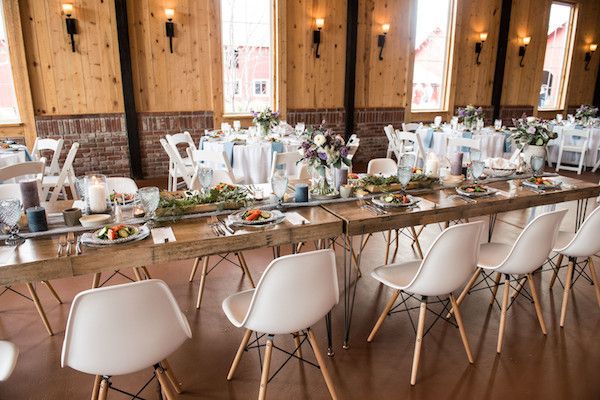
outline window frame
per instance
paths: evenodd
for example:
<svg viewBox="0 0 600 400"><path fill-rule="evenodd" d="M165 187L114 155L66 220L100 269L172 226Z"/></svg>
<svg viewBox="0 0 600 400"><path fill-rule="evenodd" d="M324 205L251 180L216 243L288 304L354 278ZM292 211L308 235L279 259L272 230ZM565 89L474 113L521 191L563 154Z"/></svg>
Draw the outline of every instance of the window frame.
<svg viewBox="0 0 600 400"><path fill-rule="evenodd" d="M15 98L17 115L17 120L2 122L0 119L0 127L18 127L24 125L24 118L20 103L18 91L19 84L15 72L15 56L13 47L14 43L11 43L10 35L11 35L9 24L7 23L8 17L5 9L4 8L4 1L0 0L0 17L1 15L0 24L3 24L6 35L6 41L8 53L8 61Z"/></svg>
<svg viewBox="0 0 600 400"><path fill-rule="evenodd" d="M562 78L558 87L557 104L551 107L543 108L539 107L539 95L536 101L536 109L541 112L561 111L565 109L567 93L571 70L571 65L573 56L576 31L577 31L578 4L565 1L550 1L550 8L553 4L557 4L570 7L571 11L568 26L566 49L564 56L563 64L561 70L561 74ZM542 65L542 76L543 76L545 57L546 45L544 48L544 59ZM538 86L541 90L541 77ZM548 23L549 25L550 13L549 11L548 18Z"/></svg>
<svg viewBox="0 0 600 400"><path fill-rule="evenodd" d="M252 82L252 95L255 96L262 97L266 97L271 95L271 92L268 79L262 78L258 78L260 79L253 79ZM256 84L259 83L261 84L264 83L265 92L264 94L256 92Z"/></svg>
<svg viewBox="0 0 600 400"><path fill-rule="evenodd" d="M413 85L416 50L414 40L416 40L416 31L418 23L415 17L412 48L411 49L412 54L411 67L410 92L408 104L411 114L424 114L438 112L448 112L450 108L450 99L452 90L452 71L454 67L454 57L456 37L457 11L457 6L458 0L450 0L449 11L448 26L447 30L448 34L444 58L445 62L442 79L442 84L441 103L439 108L415 109L412 102L413 96ZM418 13L418 1L415 8L415 12Z"/></svg>

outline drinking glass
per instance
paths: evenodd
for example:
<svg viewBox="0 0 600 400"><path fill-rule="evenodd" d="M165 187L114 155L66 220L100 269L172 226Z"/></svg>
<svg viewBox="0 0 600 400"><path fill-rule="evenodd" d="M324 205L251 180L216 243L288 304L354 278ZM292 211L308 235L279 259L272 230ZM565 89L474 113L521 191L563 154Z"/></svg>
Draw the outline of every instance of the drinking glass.
<svg viewBox="0 0 600 400"><path fill-rule="evenodd" d="M18 224L21 214L21 203L19 199L7 199L5 200L0 200L0 224L6 225L9 229L10 235L5 241L5 245L13 246L20 245L26 240L18 235L19 229Z"/></svg>
<svg viewBox="0 0 600 400"><path fill-rule="evenodd" d="M495 119L494 124L494 128L497 130L501 130L502 128L502 120L500 119Z"/></svg>
<svg viewBox="0 0 600 400"><path fill-rule="evenodd" d="M477 184L479 179L483 174L485 166L485 163L482 161L472 161L471 166L471 173L473 177L475 185L476 184Z"/></svg>
<svg viewBox="0 0 600 400"><path fill-rule="evenodd" d="M411 179L413 174L412 169L412 167L402 166L400 166L397 171L397 178L403 190L405 191L407 186Z"/></svg>
<svg viewBox="0 0 600 400"><path fill-rule="evenodd" d="M556 121L560 124L562 122L563 118L563 114L559 113L557 114L556 115Z"/></svg>
<svg viewBox="0 0 600 400"><path fill-rule="evenodd" d="M234 120L233 123L233 127L235 131L239 131L241 128L241 122L238 120Z"/></svg>
<svg viewBox="0 0 600 400"><path fill-rule="evenodd" d="M470 149L470 156L469 154L470 161L481 161L481 151L476 149Z"/></svg>
<svg viewBox="0 0 600 400"><path fill-rule="evenodd" d="M197 166L197 174L201 187L203 195L207 195L208 191L212 185L213 175L213 169L209 167L201 166Z"/></svg>
<svg viewBox="0 0 600 400"><path fill-rule="evenodd" d="M305 124L301 122L295 125L295 132L297 136L301 136L304 133L305 129Z"/></svg>
<svg viewBox="0 0 600 400"><path fill-rule="evenodd" d="M152 221L154 218L154 214L159 204L160 199L160 195L159 188L155 187L145 187L138 190L138 194L140 201L145 213L149 225L153 225Z"/></svg>
<svg viewBox="0 0 600 400"><path fill-rule="evenodd" d="M287 190L288 183L288 179L283 170L276 170L271 179L271 185L273 192L278 200L278 207L281 208L282 206L283 198Z"/></svg>
<svg viewBox="0 0 600 400"><path fill-rule="evenodd" d="M536 156L532 156L530 160L530 164L533 172L534 177L538 177L543 175L543 171L544 165L545 160L544 157Z"/></svg>
<svg viewBox="0 0 600 400"><path fill-rule="evenodd" d="M412 168L415 164L416 160L416 156L413 154L406 153L408 154L403 154L400 158L398 165L400 167L408 167Z"/></svg>

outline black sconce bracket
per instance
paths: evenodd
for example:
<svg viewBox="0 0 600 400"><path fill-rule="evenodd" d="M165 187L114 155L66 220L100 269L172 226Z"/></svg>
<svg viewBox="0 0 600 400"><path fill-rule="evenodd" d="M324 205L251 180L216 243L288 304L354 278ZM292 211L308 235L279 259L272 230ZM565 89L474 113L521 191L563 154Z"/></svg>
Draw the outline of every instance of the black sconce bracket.
<svg viewBox="0 0 600 400"><path fill-rule="evenodd" d="M72 51L72 53L76 51L74 39L74 35L77 34L77 20L74 18L69 17L71 16L67 16L66 20L66 25L67 33L69 34L71 43Z"/></svg>
<svg viewBox="0 0 600 400"><path fill-rule="evenodd" d="M584 66L585 71L588 71L589 69L589 65L591 61L592 57L592 53L593 52L590 51L586 52L584 60L585 62L585 68Z"/></svg>
<svg viewBox="0 0 600 400"><path fill-rule="evenodd" d="M519 52L518 54L520 58L520 64L519 62L520 67L524 67L524 63L523 62L526 51L526 46L520 46L519 48Z"/></svg>
<svg viewBox="0 0 600 400"><path fill-rule="evenodd" d="M319 48L321 40L321 29L319 28L318 30L314 30L313 33L313 45L316 45L315 56L316 58L320 58Z"/></svg>
<svg viewBox="0 0 600 400"><path fill-rule="evenodd" d="M166 35L169 39L169 43L170 53L173 53L173 47L172 40L175 35L174 34L175 29L174 28L174 23L170 20L165 23Z"/></svg>
<svg viewBox="0 0 600 400"><path fill-rule="evenodd" d="M383 60L382 54L385 44L386 39L386 35L384 34L379 34L377 39L377 44L379 48L379 60Z"/></svg>
<svg viewBox="0 0 600 400"><path fill-rule="evenodd" d="M482 51L483 46L483 42L476 42L475 45L475 52L477 55L476 60L476 64L479 65L481 64L480 59L480 55Z"/></svg>

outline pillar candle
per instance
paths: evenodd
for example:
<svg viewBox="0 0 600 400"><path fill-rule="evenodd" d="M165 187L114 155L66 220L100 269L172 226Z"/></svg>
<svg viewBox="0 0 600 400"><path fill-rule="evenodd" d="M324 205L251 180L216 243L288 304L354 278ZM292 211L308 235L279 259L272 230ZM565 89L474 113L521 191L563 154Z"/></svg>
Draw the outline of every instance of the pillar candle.
<svg viewBox="0 0 600 400"><path fill-rule="evenodd" d="M455 152L451 157L450 162L451 166L450 173L452 175L461 175L462 173L463 152Z"/></svg>
<svg viewBox="0 0 600 400"><path fill-rule="evenodd" d="M304 184L297 184L295 188L295 202L308 202L308 185Z"/></svg>
<svg viewBox="0 0 600 400"><path fill-rule="evenodd" d="M107 206L106 203L106 198L107 196L105 186L101 181L96 183L92 183L88 188L87 193L89 199L89 203L90 212L95 213L100 213L106 211Z"/></svg>
<svg viewBox="0 0 600 400"><path fill-rule="evenodd" d="M26 181L20 182L20 186L21 198L23 204L23 208L26 210L29 208L39 206L40 202L38 188L38 180L32 180L30 181Z"/></svg>
<svg viewBox="0 0 600 400"><path fill-rule="evenodd" d="M26 210L29 231L34 232L47 231L48 227L46 217L46 213L44 207L31 207Z"/></svg>

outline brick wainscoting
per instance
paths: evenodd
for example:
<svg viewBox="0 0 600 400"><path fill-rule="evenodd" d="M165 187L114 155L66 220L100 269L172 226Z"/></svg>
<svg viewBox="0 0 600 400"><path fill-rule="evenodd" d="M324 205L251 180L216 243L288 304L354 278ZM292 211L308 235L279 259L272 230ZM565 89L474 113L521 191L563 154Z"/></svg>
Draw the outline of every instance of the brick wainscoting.
<svg viewBox="0 0 600 400"><path fill-rule="evenodd" d="M92 173L98 173L116 176L130 176L128 142L124 114L65 115L55 116L36 116L36 128L38 137L45 138L63 138L65 143L61 163L63 162L73 142L79 142L80 147L74 162L74 169L77 176Z"/></svg>
<svg viewBox="0 0 600 400"><path fill-rule="evenodd" d="M363 108L355 110L355 131L360 139L360 146L355 159L355 163L367 163L370 159L380 157L385 157L388 145L388 141L383 130L384 127L390 124L396 129L401 129L405 111L404 108Z"/></svg>
<svg viewBox="0 0 600 400"><path fill-rule="evenodd" d="M332 109L288 109L287 112L286 119L289 124L293 126L299 122L304 122L307 126L316 126L320 125L322 121L326 121L326 127L331 129L337 133L344 134L345 128L345 113L343 108L336 108Z"/></svg>
<svg viewBox="0 0 600 400"><path fill-rule="evenodd" d="M194 111L192 112L162 112L138 113L138 126L143 173L145 178L151 177L166 176L168 173L168 157L158 140L166 135L185 131L189 131L197 144L205 129L212 129L214 124L212 111Z"/></svg>
<svg viewBox="0 0 600 400"><path fill-rule="evenodd" d="M508 126L512 126L512 118L521 118L524 114L528 116L533 116L534 107L527 105L520 105L518 106L500 106L500 117L502 120L504 125Z"/></svg>

